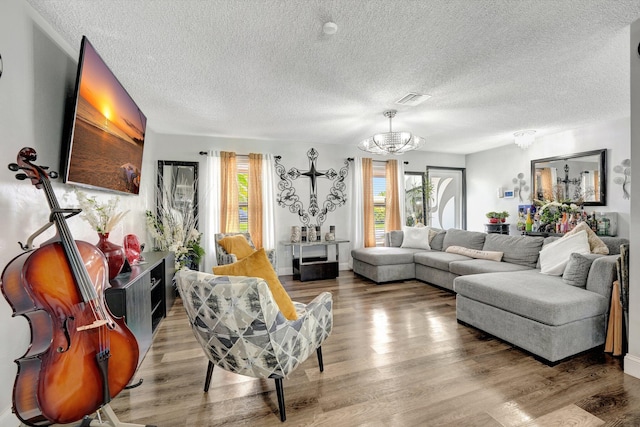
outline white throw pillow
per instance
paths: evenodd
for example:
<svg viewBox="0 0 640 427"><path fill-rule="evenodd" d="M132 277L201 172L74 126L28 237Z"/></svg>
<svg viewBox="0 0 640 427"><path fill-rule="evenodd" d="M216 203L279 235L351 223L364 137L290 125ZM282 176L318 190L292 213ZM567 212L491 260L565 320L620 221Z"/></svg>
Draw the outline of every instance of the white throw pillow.
<svg viewBox="0 0 640 427"><path fill-rule="evenodd" d="M404 248L427 249L427 250L431 249L429 242L429 233L430 227L426 227L403 227L403 241L401 247Z"/></svg>
<svg viewBox="0 0 640 427"><path fill-rule="evenodd" d="M591 253L586 230L584 230L572 235L567 235L549 244L544 246L540 253L540 259L541 273L551 275L562 276L572 253L587 254Z"/></svg>

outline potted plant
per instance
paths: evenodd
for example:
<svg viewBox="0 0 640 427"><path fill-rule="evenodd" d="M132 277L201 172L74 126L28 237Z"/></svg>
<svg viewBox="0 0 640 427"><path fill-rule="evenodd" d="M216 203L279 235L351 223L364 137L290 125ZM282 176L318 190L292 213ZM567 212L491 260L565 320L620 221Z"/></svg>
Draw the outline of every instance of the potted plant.
<svg viewBox="0 0 640 427"><path fill-rule="evenodd" d="M486 217L489 219L489 223L494 224L499 222L500 220L500 215L499 213L494 211L491 211L486 213Z"/></svg>
<svg viewBox="0 0 640 427"><path fill-rule="evenodd" d="M498 217L500 220L500 221L504 223L505 222L507 217L509 217L509 212L505 211L503 211L498 213Z"/></svg>

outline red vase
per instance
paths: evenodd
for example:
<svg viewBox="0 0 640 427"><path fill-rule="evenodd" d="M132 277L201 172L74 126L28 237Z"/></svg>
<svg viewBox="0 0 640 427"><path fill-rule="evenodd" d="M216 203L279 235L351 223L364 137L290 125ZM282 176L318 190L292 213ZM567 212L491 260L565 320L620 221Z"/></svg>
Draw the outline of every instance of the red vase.
<svg viewBox="0 0 640 427"><path fill-rule="evenodd" d="M113 243L108 240L109 233L98 233L99 241L96 245L104 254L108 264L109 274L109 280L113 279L121 272L125 259L125 252L122 246Z"/></svg>
<svg viewBox="0 0 640 427"><path fill-rule="evenodd" d="M125 252L126 257L130 265L136 265L140 260L141 247L138 239L136 235L132 234L129 234L124 237L124 244L123 244Z"/></svg>
<svg viewBox="0 0 640 427"><path fill-rule="evenodd" d="M499 219L497 218L489 218L489 223L494 224L498 223Z"/></svg>

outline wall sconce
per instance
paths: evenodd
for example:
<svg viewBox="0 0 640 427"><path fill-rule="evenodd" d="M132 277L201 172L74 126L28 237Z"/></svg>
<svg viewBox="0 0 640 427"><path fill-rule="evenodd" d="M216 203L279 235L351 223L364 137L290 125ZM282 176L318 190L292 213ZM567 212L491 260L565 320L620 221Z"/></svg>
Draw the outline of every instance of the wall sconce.
<svg viewBox="0 0 640 427"><path fill-rule="evenodd" d="M0 53L0 78L2 75L3 70L3 66L2 57Z"/></svg>

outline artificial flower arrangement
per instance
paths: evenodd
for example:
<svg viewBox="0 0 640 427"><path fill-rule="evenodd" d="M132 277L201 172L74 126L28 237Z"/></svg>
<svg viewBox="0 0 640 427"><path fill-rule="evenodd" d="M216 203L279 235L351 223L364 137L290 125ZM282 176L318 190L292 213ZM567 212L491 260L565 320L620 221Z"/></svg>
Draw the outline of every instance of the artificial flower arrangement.
<svg viewBox="0 0 640 427"><path fill-rule="evenodd" d="M153 238L155 243L154 250L175 252L176 270L185 267L197 268L201 258L204 254L204 250L200 245L201 233L195 228L195 224L189 224L189 221L185 222L180 216L173 213L163 215L161 220L150 211L146 210L146 221L150 234Z"/></svg>
<svg viewBox="0 0 640 427"><path fill-rule="evenodd" d="M74 189L77 198L79 206L82 211L80 217L89 223L94 230L103 235L109 234L113 229L124 217L128 212L128 210L119 212L116 210L119 202L119 197L110 198L107 202L99 202L95 197L90 197L80 190Z"/></svg>
<svg viewBox="0 0 640 427"><path fill-rule="evenodd" d="M195 209L184 207L175 201L172 193L160 182L158 186L156 199L158 204L157 215L147 209L146 214L146 221L149 232L155 243L154 250L169 251L174 252L177 270L186 267L197 269L201 258L205 253L200 244L201 234L197 228L197 218L194 214Z"/></svg>
<svg viewBox="0 0 640 427"><path fill-rule="evenodd" d="M548 201L543 201L535 200L536 205L540 206L537 211L539 215L541 223L548 224L556 224L562 217L563 213L572 214L581 213L581 206L575 203L568 202Z"/></svg>

